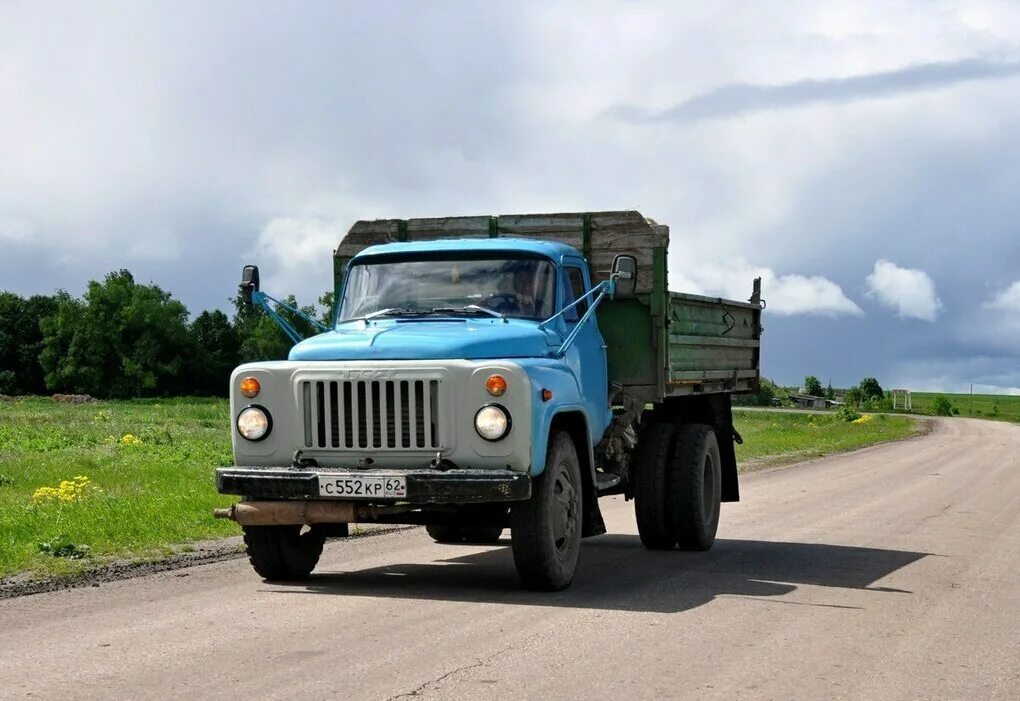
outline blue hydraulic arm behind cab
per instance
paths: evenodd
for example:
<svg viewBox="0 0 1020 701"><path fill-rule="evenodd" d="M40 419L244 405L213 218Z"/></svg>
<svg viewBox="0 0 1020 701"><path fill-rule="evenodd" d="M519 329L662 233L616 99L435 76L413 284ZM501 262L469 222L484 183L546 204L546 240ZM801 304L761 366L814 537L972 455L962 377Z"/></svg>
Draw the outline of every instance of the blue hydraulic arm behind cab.
<svg viewBox="0 0 1020 701"><path fill-rule="evenodd" d="M252 304L261 306L291 340L295 344L303 340L301 334L280 314L275 310L274 305L281 307L303 318L322 332L330 331L330 328L310 316L299 309L278 300L259 290L253 290L251 294Z"/></svg>

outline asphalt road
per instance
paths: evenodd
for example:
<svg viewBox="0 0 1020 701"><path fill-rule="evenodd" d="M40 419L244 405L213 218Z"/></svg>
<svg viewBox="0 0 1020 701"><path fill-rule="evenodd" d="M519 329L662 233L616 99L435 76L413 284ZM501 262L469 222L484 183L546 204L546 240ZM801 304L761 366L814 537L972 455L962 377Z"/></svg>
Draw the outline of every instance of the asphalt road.
<svg viewBox="0 0 1020 701"><path fill-rule="evenodd" d="M508 547L436 546L420 529L331 544L310 583L271 586L257 579L243 559L91 587L0 601L0 696L152 698L188 697L257 698L637 698L694 696L701 698L1020 698L1020 425L948 419L927 437L749 476L742 480L743 502L724 506L720 538L711 553L647 553L637 539L630 502L603 502L611 534L584 542L579 574L567 592L540 595L518 590Z"/></svg>

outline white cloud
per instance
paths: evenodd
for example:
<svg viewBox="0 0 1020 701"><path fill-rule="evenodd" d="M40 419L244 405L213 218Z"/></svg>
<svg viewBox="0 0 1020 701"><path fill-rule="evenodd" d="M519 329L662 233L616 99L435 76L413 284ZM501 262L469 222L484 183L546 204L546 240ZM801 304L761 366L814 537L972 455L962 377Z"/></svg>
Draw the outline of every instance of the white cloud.
<svg viewBox="0 0 1020 701"><path fill-rule="evenodd" d="M994 298L985 304L987 307L1009 311L1020 312L1020 280L1016 280L1012 285L996 294Z"/></svg>
<svg viewBox="0 0 1020 701"><path fill-rule="evenodd" d="M257 261L263 273L263 287L270 295L279 296L294 293L301 304L314 303L321 294L332 287L330 269L332 251L346 233L348 226L334 221L316 218L302 218L279 217L271 220L263 229L258 238L253 254L253 260Z"/></svg>
<svg viewBox="0 0 1020 701"><path fill-rule="evenodd" d="M672 276L670 286L673 290L741 300L749 298L753 278L762 277L762 295L766 300L769 312L782 315L808 314L834 316L842 314L863 315L861 308L853 301L847 297L839 285L824 277L795 274L778 275L770 268L749 266L741 260L729 266L723 266L715 264L699 264Z"/></svg>
<svg viewBox="0 0 1020 701"><path fill-rule="evenodd" d="M881 304L895 310L900 317L910 317L933 322L942 305L936 294L935 284L927 273L919 269L903 268L887 260L880 260L875 263L873 271L866 279L869 296L876 297Z"/></svg>

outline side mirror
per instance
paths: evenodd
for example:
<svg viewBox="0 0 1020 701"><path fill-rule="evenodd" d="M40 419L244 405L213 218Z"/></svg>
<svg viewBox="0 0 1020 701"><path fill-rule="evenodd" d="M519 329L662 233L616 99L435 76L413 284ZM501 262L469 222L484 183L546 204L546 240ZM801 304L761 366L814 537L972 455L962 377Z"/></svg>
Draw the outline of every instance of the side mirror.
<svg viewBox="0 0 1020 701"><path fill-rule="evenodd" d="M616 281L616 286L615 295L618 297L622 296L626 297L634 294L637 274L637 265L635 256L625 254L620 254L615 257L612 265L611 278Z"/></svg>
<svg viewBox="0 0 1020 701"><path fill-rule="evenodd" d="M240 288L240 293L244 304L247 308L251 308L252 304L252 297L253 293L259 291L260 286L258 266L252 265L247 265L243 267Z"/></svg>

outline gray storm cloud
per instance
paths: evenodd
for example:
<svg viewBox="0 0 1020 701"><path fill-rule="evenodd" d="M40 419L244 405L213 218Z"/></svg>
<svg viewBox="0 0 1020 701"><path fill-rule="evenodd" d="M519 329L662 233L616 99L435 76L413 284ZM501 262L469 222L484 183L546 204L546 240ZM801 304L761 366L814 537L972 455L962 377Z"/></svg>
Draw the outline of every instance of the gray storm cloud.
<svg viewBox="0 0 1020 701"><path fill-rule="evenodd" d="M965 82L1015 76L1020 74L1020 62L997 62L974 58L953 62L943 62L915 65L895 70L840 78L812 79L773 85L740 83L721 86L708 92L688 99L662 111L650 112L636 105L619 105L608 110L608 114L626 121L639 122L692 121L730 117L753 112L791 108L818 103L842 103L942 88Z"/></svg>

